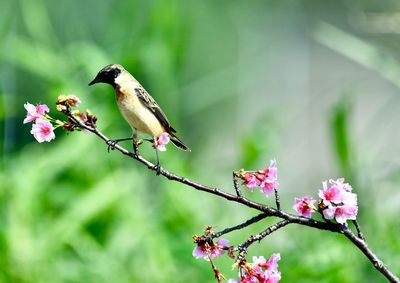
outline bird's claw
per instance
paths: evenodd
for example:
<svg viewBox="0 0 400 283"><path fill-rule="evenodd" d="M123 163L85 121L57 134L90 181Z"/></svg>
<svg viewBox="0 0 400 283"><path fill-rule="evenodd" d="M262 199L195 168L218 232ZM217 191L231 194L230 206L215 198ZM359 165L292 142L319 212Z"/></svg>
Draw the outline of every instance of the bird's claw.
<svg viewBox="0 0 400 283"><path fill-rule="evenodd" d="M156 173L157 176L161 174L161 167L159 163L155 165L154 165L153 169L157 172Z"/></svg>
<svg viewBox="0 0 400 283"><path fill-rule="evenodd" d="M107 151L110 152L110 148L112 150L114 150L117 143L117 141L113 140L109 140L106 142L108 146Z"/></svg>

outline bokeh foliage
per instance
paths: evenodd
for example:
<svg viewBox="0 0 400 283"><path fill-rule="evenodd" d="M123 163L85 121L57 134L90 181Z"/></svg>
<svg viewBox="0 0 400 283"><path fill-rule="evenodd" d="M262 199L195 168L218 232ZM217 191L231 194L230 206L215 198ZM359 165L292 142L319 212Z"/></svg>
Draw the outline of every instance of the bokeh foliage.
<svg viewBox="0 0 400 283"><path fill-rule="evenodd" d="M265 166L272 157L278 159L283 208L290 211L293 197L315 194L323 179L342 176L348 178L359 195L361 224L372 249L398 274L400 270L400 227L398 218L399 152L399 81L400 75L397 34L400 30L400 21L395 17L400 5L395 1L188 1L181 0L127 1L100 1L0 0L0 35L1 39L0 68L0 150L2 157L0 179L0 282L214 282L209 264L192 258L192 235L201 233L203 226L212 225L217 231L254 215L252 211L157 177L138 164L113 152L107 154L105 144L89 134L56 132L57 141L40 145L33 141L29 125L22 125L25 101L46 103L53 107L59 93L76 94L83 100L82 109L88 108L99 117L98 126L110 137L126 137L131 131L118 113L110 86L86 86L98 70L108 63L122 63L158 101L183 139L194 150L189 154L171 148L161 155L162 164L171 170L208 184L231 190L231 171L242 167L253 169ZM340 236L290 225L251 248L248 256L281 252L282 282L384 282L383 278L351 244ZM238 244L270 223L272 219L228 236L232 244ZM221 258L215 262L228 278L235 276L230 258ZM273 205L273 201L255 193L250 197ZM154 158L154 152L147 146L142 153L149 158Z"/></svg>

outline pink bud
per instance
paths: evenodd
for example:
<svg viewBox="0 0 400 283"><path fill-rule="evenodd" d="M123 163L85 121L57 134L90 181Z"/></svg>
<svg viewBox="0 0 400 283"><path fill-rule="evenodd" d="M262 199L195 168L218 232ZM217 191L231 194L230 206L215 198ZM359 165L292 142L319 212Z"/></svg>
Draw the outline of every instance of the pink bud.
<svg viewBox="0 0 400 283"><path fill-rule="evenodd" d="M259 186L260 184L260 182L255 175L250 173L246 173L244 176L244 182L243 184L251 191L253 191L253 188Z"/></svg>

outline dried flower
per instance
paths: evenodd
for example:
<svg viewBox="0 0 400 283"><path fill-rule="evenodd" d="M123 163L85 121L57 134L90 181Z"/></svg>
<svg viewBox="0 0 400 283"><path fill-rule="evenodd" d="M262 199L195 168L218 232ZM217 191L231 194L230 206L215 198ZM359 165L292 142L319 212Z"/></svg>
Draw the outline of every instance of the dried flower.
<svg viewBox="0 0 400 283"><path fill-rule="evenodd" d="M196 259L203 258L208 261L223 254L225 249L229 248L229 241L223 238L220 239L215 243L210 240L206 240L204 237L195 236L194 239L197 244L197 245L194 249L192 254Z"/></svg>
<svg viewBox="0 0 400 283"><path fill-rule="evenodd" d="M256 187L260 187L261 192L268 196L272 193L278 188L279 184L277 180L277 168L275 160L271 160L269 167L263 170L259 170L255 172L246 172L241 169L237 174L237 176L243 179L243 183L251 192Z"/></svg>
<svg viewBox="0 0 400 283"><path fill-rule="evenodd" d="M267 261L263 256L257 257L253 257L253 263L243 262L239 263L239 273L240 279L229 279L227 283L275 283L279 282L281 278L281 274L278 270L278 262L280 259L280 254L279 253L275 254L272 254L270 258Z"/></svg>
<svg viewBox="0 0 400 283"><path fill-rule="evenodd" d="M57 108L58 111L62 111L66 109L64 107L60 107L63 106L75 107L78 106L81 102L81 101L77 96L73 95L59 95L59 96L56 102L56 105L61 105L61 106Z"/></svg>

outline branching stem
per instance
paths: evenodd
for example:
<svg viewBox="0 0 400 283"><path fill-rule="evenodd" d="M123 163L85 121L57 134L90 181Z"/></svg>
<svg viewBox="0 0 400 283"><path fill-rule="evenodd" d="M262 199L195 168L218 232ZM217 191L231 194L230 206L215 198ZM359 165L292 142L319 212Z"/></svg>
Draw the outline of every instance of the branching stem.
<svg viewBox="0 0 400 283"><path fill-rule="evenodd" d="M268 228L256 235L251 235L246 242L242 243L243 244L238 245L236 249L240 251L238 256L238 260L243 261L248 248L252 244L257 241L260 241L267 236L281 228L291 223L287 220L283 220L275 224L268 227Z"/></svg>
<svg viewBox="0 0 400 283"><path fill-rule="evenodd" d="M283 220L269 227L262 232L249 238L246 242L239 246L241 252L254 242L262 239L273 232L289 224L297 224L314 228L342 234L350 240L371 262L376 269L380 272L391 282L400 283L400 281L383 263L372 251L368 246L357 222L354 223L358 232L358 237L348 228L344 229L342 225L330 222L323 222L287 213L280 209L279 196L275 190L276 209L251 200L242 196L237 180L234 173L234 184L236 195L234 195L216 188L204 185L168 171L160 166L160 174L166 178L186 185L200 191L206 192L220 197L232 202L238 203L261 212L261 214L243 223L219 232L221 235L243 228L264 218L274 216ZM65 113L74 124L78 127L93 133L101 139L109 146L111 140L98 130L94 124L89 126L73 115L69 109ZM155 165L137 153L135 154L116 144L114 149L127 156L138 161L146 166L150 170L156 170Z"/></svg>

